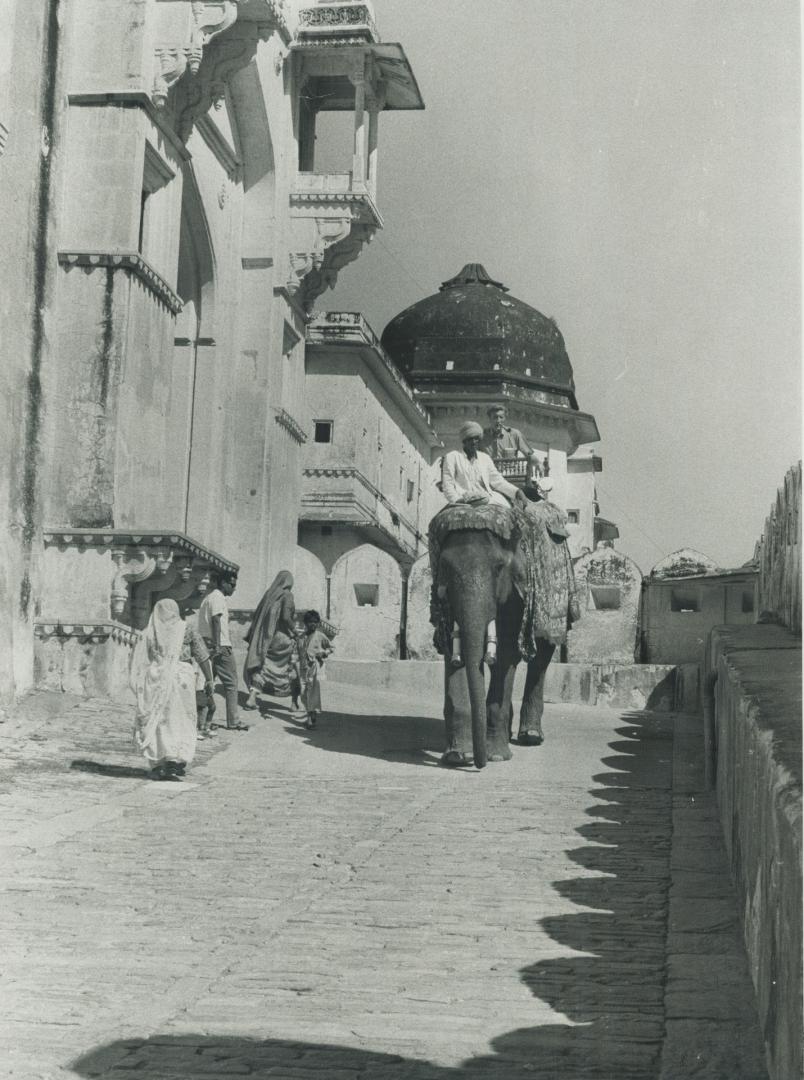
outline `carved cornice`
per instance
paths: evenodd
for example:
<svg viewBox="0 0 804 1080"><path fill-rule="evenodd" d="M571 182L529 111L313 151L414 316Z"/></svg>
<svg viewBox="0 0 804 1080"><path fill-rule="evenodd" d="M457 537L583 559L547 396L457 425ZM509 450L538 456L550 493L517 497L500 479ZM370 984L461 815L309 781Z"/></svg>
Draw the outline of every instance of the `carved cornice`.
<svg viewBox="0 0 804 1080"><path fill-rule="evenodd" d="M146 288L174 315L181 311L183 302L156 270L137 252L128 252L114 251L110 252L65 250L58 253L58 262L68 269L77 266L92 269L103 267L129 272L142 281Z"/></svg>
<svg viewBox="0 0 804 1080"><path fill-rule="evenodd" d="M275 420L281 426L286 429L294 440L300 444L306 443L309 438L299 423L285 410L281 408L276 410Z"/></svg>
<svg viewBox="0 0 804 1080"><path fill-rule="evenodd" d="M180 532L151 530L85 529L53 527L42 530L45 545L84 547L108 547L129 546L148 549L175 548L196 558L202 559L212 567L224 574L234 577L238 572L239 566L199 544Z"/></svg>
<svg viewBox="0 0 804 1080"><path fill-rule="evenodd" d="M299 12L296 39L306 44L315 43L334 45L355 44L380 41L371 4L353 0L337 1L303 8Z"/></svg>
<svg viewBox="0 0 804 1080"><path fill-rule="evenodd" d="M64 622L41 620L34 623L34 634L39 640L58 639L77 639L83 642L101 642L108 639L132 647L140 637L140 632L116 621L104 622Z"/></svg>

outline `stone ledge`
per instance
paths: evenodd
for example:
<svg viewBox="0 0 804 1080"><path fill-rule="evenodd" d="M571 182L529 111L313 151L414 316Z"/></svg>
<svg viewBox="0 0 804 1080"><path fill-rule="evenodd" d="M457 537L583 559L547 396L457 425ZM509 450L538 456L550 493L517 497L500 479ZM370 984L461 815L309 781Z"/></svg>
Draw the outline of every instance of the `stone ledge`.
<svg viewBox="0 0 804 1080"><path fill-rule="evenodd" d="M62 639L75 638L83 642L101 642L111 638L113 641L133 646L141 634L129 626L115 621L103 622L62 623L57 621L36 620L34 624L35 637L41 640L56 638Z"/></svg>
<svg viewBox="0 0 804 1080"><path fill-rule="evenodd" d="M716 628L710 635L706 651L707 734L714 744L716 796L727 850L738 894L746 944L771 1079L782 1080L802 1074L801 1018L802 1006L802 898L801 641L790 632L774 624Z"/></svg>
<svg viewBox="0 0 804 1080"><path fill-rule="evenodd" d="M568 703L628 709L650 708L659 711L673 711L675 704L675 684L676 670L673 666L644 665L565 664L552 663L548 669L545 688L545 701L552 703ZM327 677L333 682L353 686L361 686L408 695L414 700L423 696L440 698L443 693L443 661L386 660L376 661L342 660L333 658L327 661ZM517 670L514 688L514 699L522 700L526 669L521 663Z"/></svg>
<svg viewBox="0 0 804 1080"><path fill-rule="evenodd" d="M183 309L183 302L161 275L137 252L129 251L114 251L108 252L63 250L58 253L58 262L67 269L78 266L89 269L102 268L127 271L142 281L145 287L175 316Z"/></svg>

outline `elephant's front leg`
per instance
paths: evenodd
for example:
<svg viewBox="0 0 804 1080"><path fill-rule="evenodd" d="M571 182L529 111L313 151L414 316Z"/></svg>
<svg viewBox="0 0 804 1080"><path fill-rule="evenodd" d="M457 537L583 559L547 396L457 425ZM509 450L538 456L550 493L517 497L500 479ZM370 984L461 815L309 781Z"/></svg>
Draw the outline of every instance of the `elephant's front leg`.
<svg viewBox="0 0 804 1080"><path fill-rule="evenodd" d="M503 761L511 759L510 737L512 714L511 700L517 661L517 656L510 644L504 641L499 641L499 654L495 663L491 669L490 683L487 698L487 744L489 761Z"/></svg>
<svg viewBox="0 0 804 1080"><path fill-rule="evenodd" d="M455 667L451 656L445 658L445 684L444 713L446 740L446 748L441 759L442 764L454 767L472 765L473 759L471 703L469 697L465 666Z"/></svg>
<svg viewBox="0 0 804 1080"><path fill-rule="evenodd" d="M536 656L528 664L525 688L520 714L518 740L520 745L540 745L544 740L542 721L544 706L544 685L546 672L556 647L543 639L538 639Z"/></svg>

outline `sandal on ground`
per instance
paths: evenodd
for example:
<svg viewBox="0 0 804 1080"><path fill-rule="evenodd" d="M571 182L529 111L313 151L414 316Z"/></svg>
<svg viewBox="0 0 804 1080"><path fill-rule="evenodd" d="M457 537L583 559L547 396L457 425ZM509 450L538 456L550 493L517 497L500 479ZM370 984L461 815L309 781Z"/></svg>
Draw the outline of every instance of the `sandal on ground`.
<svg viewBox="0 0 804 1080"><path fill-rule="evenodd" d="M309 730L313 730L316 726L316 716L308 716L304 726Z"/></svg>
<svg viewBox="0 0 804 1080"><path fill-rule="evenodd" d="M234 725L227 725L226 730L229 731L249 731L249 725L239 723Z"/></svg>

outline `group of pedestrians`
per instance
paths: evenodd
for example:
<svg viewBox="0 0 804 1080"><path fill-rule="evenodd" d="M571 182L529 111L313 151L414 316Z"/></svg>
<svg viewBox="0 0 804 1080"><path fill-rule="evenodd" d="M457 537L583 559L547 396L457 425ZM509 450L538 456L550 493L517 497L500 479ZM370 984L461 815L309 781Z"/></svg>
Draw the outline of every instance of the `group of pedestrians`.
<svg viewBox="0 0 804 1080"><path fill-rule="evenodd" d="M215 735L214 675L221 681L226 704L226 730L248 731L239 718L238 675L231 640L227 599L235 589L232 580L224 578L202 599L195 626L182 618L191 614L191 608L182 613L175 599L158 600L133 653L129 680L136 697L135 745L148 761L154 779L180 781L194 756L197 741ZM303 709L307 729L315 728L321 709L320 682L324 660L332 649L330 638L322 631L320 614L312 610L304 612L304 631L297 631L291 573L280 572L259 603L245 638L248 648L243 677L249 692L244 708L255 710L259 693L291 698L297 713Z"/></svg>

